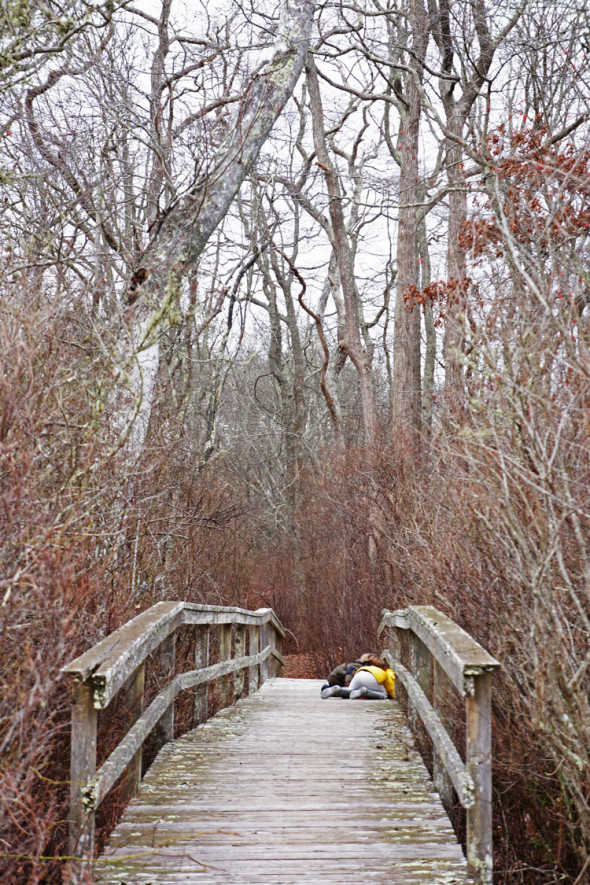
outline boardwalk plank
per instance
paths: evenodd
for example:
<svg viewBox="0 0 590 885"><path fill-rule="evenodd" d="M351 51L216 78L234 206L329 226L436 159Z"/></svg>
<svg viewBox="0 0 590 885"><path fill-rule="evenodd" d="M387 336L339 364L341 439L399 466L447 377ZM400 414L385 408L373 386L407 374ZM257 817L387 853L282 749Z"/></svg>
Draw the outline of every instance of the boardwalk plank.
<svg viewBox="0 0 590 885"><path fill-rule="evenodd" d="M320 700L318 681L274 679L253 695L162 750L113 834L104 855L95 862L95 880L103 885L221 885L357 885L361 882L379 885L467 885L465 860L427 772L413 746L413 739L395 702Z"/></svg>

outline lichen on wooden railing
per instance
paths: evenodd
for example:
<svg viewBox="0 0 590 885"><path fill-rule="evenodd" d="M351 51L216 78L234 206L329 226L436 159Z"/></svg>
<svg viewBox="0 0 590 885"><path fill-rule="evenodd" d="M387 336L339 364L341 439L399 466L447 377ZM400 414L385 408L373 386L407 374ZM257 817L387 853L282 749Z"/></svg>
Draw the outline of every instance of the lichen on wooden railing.
<svg viewBox="0 0 590 885"><path fill-rule="evenodd" d="M246 694L246 672L248 692L255 691L270 675L280 675L283 659L281 653L284 629L271 609L260 609L253 612L238 608L201 605L184 602L160 602L138 616L66 666L62 671L74 680L74 702L72 714L70 812L70 856L85 859L94 855L95 810L124 773L126 795L129 799L141 780L142 745L157 726L161 745L174 737L174 701L181 691L195 689L195 722L206 721L208 713L208 684L218 679L220 707L230 703L229 677L234 676L234 695L236 699ZM125 689L125 704L136 712L135 722L97 772L97 711L105 709L121 689ZM177 630L186 625L196 626L195 669L174 675ZM159 648L162 667L170 680L144 711L143 704L146 658ZM213 626L219 629L219 661L209 662L210 630Z"/></svg>
<svg viewBox="0 0 590 885"><path fill-rule="evenodd" d="M416 731L420 721L432 743L433 780L447 809L453 805L453 790L466 813L468 873L476 885L492 885L493 858L492 853L491 716L491 676L500 664L468 634L449 618L431 606L412 606L395 612L384 611L378 635L385 640L384 656L396 674L397 684L404 688L396 694L405 696L411 725ZM445 705L449 683L466 703L465 763L448 732Z"/></svg>

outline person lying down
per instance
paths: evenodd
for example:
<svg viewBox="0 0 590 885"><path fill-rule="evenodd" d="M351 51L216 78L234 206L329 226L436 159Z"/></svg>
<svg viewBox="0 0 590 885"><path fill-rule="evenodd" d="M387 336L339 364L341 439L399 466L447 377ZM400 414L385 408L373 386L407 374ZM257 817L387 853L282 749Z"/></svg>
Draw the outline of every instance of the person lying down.
<svg viewBox="0 0 590 885"><path fill-rule="evenodd" d="M347 668L355 666L356 668L348 684L330 684L334 671L328 676L328 684L321 689L321 697L325 699L335 697L349 699L371 699L380 700L394 697L395 689L395 674L382 659L375 654L365 654L353 665L346 665Z"/></svg>

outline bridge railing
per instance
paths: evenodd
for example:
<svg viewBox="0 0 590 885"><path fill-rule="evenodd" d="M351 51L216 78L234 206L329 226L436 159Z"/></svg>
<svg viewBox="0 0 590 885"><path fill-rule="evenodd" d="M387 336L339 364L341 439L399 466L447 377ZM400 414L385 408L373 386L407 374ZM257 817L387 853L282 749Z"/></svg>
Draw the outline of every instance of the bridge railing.
<svg viewBox="0 0 590 885"><path fill-rule="evenodd" d="M272 609L260 609L253 612L238 608L201 605L184 602L160 602L138 616L66 666L62 671L75 680L71 730L70 851L71 857L92 858L94 851L95 814L100 804L123 774L125 798L130 798L141 780L143 744L157 726L157 742L160 746L174 737L174 704L178 693L194 688L195 722L204 722L208 715L208 685L217 679L220 708L230 704L230 680L233 673L234 700L245 694L245 671L249 693L255 690L271 675L280 675L283 662L281 651L285 632ZM98 711L105 710L120 691L133 723L126 735L97 771L97 733ZM196 626L195 669L175 675L176 638L179 629L187 624ZM159 650L160 669L168 683L156 696L145 710L143 702L146 658ZM219 661L210 665L210 637L212 628L218 630Z"/></svg>
<svg viewBox="0 0 590 885"><path fill-rule="evenodd" d="M431 741L433 780L446 808L453 806L453 790L466 813L468 873L477 885L492 885L493 856L492 849L491 693L492 673L501 665L466 632L446 616L431 606L412 606L392 613L385 610L378 634L385 643L384 656L396 674L396 694L407 708L412 729L420 732L420 723ZM453 687L465 703L465 762L461 757L445 725L449 726L449 684Z"/></svg>

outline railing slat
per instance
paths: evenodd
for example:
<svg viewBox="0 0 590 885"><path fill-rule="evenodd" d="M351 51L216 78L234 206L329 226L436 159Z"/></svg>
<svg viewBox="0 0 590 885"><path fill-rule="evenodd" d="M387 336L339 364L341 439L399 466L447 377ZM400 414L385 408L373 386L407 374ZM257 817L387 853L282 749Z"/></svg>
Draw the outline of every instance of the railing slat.
<svg viewBox="0 0 590 885"><path fill-rule="evenodd" d="M260 635L259 624L249 626L249 649L250 655L259 651L260 647ZM260 666L254 666L249 669L249 691L252 692L258 689L260 682Z"/></svg>
<svg viewBox="0 0 590 885"><path fill-rule="evenodd" d="M87 858L93 855L94 841L95 809L128 767L130 791L134 790L141 776L141 752L146 738L160 722L163 741L173 737L175 698L180 691L195 688L195 717L198 722L207 718L207 683L249 669L250 674L268 666L269 657L284 665L280 649L285 632L273 611L267 608L251 612L243 609L181 602L161 602L151 607L61 670L76 680L75 699L72 716L70 846L72 858L67 871L72 883L79 881ZM104 709L125 684L129 685L128 705L140 706L143 693L144 665L147 657L160 646L164 675L173 673L176 630L185 624L197 626L195 657L197 669L177 675L135 722L96 774L96 755L97 709ZM208 630L211 625L220 626L222 633L221 649L222 661L208 667L209 647ZM266 640L261 651L245 656L245 628L258 633L262 625L272 640ZM236 624L236 656L231 660L231 631ZM244 680L242 674L237 679L238 693L243 692ZM258 687L259 681L250 676L249 687Z"/></svg>
<svg viewBox="0 0 590 885"><path fill-rule="evenodd" d="M500 664L468 634L448 617L431 606L412 606L396 612L384 612L378 635L386 632L390 649L395 650L395 657L383 652L391 660L397 676L407 691L410 709L418 713L432 741L433 747L433 777L444 801L449 805L453 786L467 814L467 854L469 874L476 885L492 885L493 875L492 830L491 707L491 676ZM433 680L433 703L439 710L445 702L446 686L443 671L466 702L466 765L462 762L444 725L418 683L430 689L430 662L426 665L423 658L427 649L434 659ZM407 630L410 640L410 665L417 675L416 680L397 657L403 656L400 634Z"/></svg>
<svg viewBox="0 0 590 885"><path fill-rule="evenodd" d="M271 656L273 650L268 645L265 650L256 655L226 660L200 670L188 671L177 675L165 689L159 693L146 710L103 764L94 778L87 783L83 790L83 802L87 811L97 808L140 749L144 741L173 703L180 692L226 676L241 669L260 664Z"/></svg>
<svg viewBox="0 0 590 885"><path fill-rule="evenodd" d="M235 654L236 660L245 656L245 626L240 624L235 627ZM245 671L241 669L236 672L234 679L234 701L238 700L244 695L245 681Z"/></svg>
<svg viewBox="0 0 590 885"><path fill-rule="evenodd" d="M416 634L443 668L451 681L464 698L472 691L472 677L482 672L496 669L501 665L465 631L449 618L431 606L412 606L407 609L394 612L385 612L378 632L379 636L388 625L410 630Z"/></svg>
<svg viewBox="0 0 590 885"><path fill-rule="evenodd" d="M260 644L263 649L268 645L268 623L264 623L260 625ZM260 666L260 680L262 684L268 679L269 673L268 657L266 657Z"/></svg>
<svg viewBox="0 0 590 885"><path fill-rule="evenodd" d="M195 662L195 669L199 670L207 667L209 662L209 625L199 625L196 629ZM194 720L197 725L206 721L208 717L208 687L206 684L201 686L196 687L194 701Z"/></svg>
<svg viewBox="0 0 590 885"><path fill-rule="evenodd" d="M409 699L419 715L431 739L436 746L461 803L466 808L470 808L474 803L474 784L467 769L447 732L418 682L404 666L385 650L384 657L406 689Z"/></svg>
<svg viewBox="0 0 590 885"><path fill-rule="evenodd" d="M231 659L231 650L232 628L232 624L222 624L220 628L219 653L219 661L223 662ZM219 703L222 708L228 706L230 702L230 679L226 677L219 681Z"/></svg>

